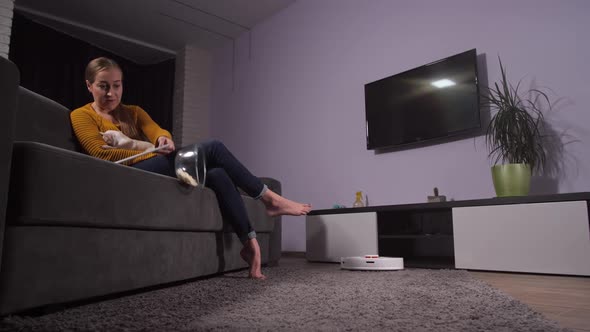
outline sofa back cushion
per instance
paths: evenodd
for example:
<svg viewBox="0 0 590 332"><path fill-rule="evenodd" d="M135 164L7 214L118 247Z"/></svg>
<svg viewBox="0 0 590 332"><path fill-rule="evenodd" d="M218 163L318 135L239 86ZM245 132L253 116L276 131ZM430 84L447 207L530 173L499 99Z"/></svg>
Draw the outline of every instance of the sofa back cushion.
<svg viewBox="0 0 590 332"><path fill-rule="evenodd" d="M50 99L29 90L21 86L18 90L18 103L16 115L16 127L14 140L19 141L34 141L74 151L81 151L76 138L73 133L69 115L71 111L58 103Z"/></svg>

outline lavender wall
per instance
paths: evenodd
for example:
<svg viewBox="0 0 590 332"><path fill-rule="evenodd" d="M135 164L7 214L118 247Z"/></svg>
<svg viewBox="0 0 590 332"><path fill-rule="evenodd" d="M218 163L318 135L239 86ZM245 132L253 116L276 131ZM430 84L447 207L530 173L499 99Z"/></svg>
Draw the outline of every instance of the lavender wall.
<svg viewBox="0 0 590 332"><path fill-rule="evenodd" d="M215 54L211 128L213 136L222 139L255 174L276 177L282 181L284 193L289 198L312 203L315 208L329 208L335 203L352 206L355 191L360 190L367 194L371 205L424 202L435 186L448 198L457 200L493 197L494 193L489 170L490 164L482 137L395 152L378 154L365 149L364 104L363 84L476 47L487 68L489 81L499 80L497 54L501 55L513 82L523 77L525 86L544 86L552 88L552 99L561 98L552 113L547 115L553 131L574 136L579 142L566 145L554 170L534 183L534 193L589 191L590 187L590 155L587 150L590 139L590 118L588 98L590 91L590 46L586 37L590 27L590 2L585 0L551 1L527 0L464 1L322 0L300 0L243 36L235 43L235 53L231 43ZM283 251L305 251L305 221L303 217L286 217L283 224Z"/></svg>

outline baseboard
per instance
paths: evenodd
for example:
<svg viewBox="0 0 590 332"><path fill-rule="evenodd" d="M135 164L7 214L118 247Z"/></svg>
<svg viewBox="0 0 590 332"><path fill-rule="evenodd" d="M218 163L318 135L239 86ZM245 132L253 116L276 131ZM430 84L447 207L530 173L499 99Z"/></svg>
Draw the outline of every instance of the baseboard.
<svg viewBox="0 0 590 332"><path fill-rule="evenodd" d="M305 252L293 251L285 251L281 252L281 257L290 257L301 258L305 258Z"/></svg>

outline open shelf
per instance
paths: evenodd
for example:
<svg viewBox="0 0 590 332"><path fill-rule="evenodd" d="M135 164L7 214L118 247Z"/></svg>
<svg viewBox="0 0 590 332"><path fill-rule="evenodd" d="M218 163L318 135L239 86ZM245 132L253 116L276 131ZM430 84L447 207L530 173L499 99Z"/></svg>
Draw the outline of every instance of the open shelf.
<svg viewBox="0 0 590 332"><path fill-rule="evenodd" d="M421 210L382 211L377 213L378 243L379 255L387 257L403 257L405 267L454 268L454 252L452 218L452 212L450 208L445 209Z"/></svg>
<svg viewBox="0 0 590 332"><path fill-rule="evenodd" d="M455 268L455 262L453 257L430 257L424 256L426 257L414 257L404 258L404 267L409 268L420 268L447 269L451 269Z"/></svg>
<svg viewBox="0 0 590 332"><path fill-rule="evenodd" d="M431 239L442 238L451 238L452 240L452 235L444 234L417 234L413 235L379 235L378 238L381 239L418 239L427 238Z"/></svg>

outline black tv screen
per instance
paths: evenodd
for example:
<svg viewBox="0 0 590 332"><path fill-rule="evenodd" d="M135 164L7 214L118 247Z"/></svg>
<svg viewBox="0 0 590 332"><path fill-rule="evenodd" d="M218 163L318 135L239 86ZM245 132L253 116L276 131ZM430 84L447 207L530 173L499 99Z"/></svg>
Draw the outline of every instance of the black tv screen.
<svg viewBox="0 0 590 332"><path fill-rule="evenodd" d="M382 149L427 142L479 131L480 127L479 94L477 72L476 49L468 51L397 74L365 85L365 101L367 149Z"/></svg>

